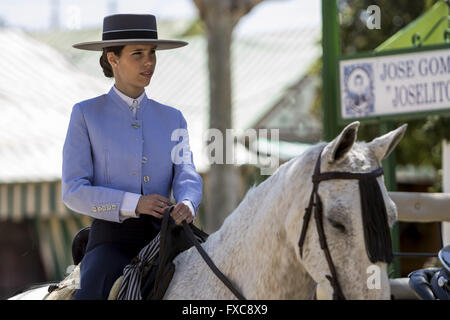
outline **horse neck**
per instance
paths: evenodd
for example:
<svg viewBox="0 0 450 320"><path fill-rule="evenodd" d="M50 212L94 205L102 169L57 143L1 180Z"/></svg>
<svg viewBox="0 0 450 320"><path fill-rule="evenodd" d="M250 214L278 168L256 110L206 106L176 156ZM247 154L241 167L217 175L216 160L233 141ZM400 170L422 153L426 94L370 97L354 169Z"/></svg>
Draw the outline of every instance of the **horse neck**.
<svg viewBox="0 0 450 320"><path fill-rule="evenodd" d="M257 187L249 191L241 203L225 220L221 228L210 236L205 244L205 248L226 275L241 287L247 299L310 299L315 285L313 281L297 258L296 253L299 247L294 245L287 239L286 226L286 215L291 204L290 199L285 199L286 191L283 183L292 169L293 163L288 162L278 169L277 173L266 180ZM296 202L301 201L304 209L307 199L306 193L301 199L297 197ZM303 167L298 165L298 169Z"/></svg>

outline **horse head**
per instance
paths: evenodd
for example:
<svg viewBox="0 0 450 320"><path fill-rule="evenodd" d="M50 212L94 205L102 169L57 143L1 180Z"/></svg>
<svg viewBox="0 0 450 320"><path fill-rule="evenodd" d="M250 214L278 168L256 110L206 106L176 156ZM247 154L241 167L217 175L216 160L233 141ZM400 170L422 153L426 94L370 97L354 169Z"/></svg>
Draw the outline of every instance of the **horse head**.
<svg viewBox="0 0 450 320"><path fill-rule="evenodd" d="M390 230L397 217L397 210L394 202L390 199L384 183L381 166L381 162L389 155L402 138L406 130L406 124L370 142L356 142L359 122L353 122L346 127L334 140L327 144L319 144L307 154L295 160L289 168L289 187L285 187L288 198L292 200L285 221L285 226L289 242L296 251L296 257L313 280L317 283L321 293L327 298L364 299L390 299L390 292L387 265L392 259L392 252ZM305 202L310 208L305 210Z"/></svg>

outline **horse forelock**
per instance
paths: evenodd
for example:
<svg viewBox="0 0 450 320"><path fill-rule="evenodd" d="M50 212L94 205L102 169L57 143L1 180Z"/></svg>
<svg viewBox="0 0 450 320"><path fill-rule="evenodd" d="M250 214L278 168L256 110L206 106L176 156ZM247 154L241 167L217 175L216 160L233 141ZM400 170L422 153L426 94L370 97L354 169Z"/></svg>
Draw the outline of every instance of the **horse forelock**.
<svg viewBox="0 0 450 320"><path fill-rule="evenodd" d="M360 173L369 172L379 167L380 165L377 160L373 152L367 146L367 142L356 142L346 156L339 160L333 163L329 163L325 161L322 161L321 172L330 171L356 172Z"/></svg>

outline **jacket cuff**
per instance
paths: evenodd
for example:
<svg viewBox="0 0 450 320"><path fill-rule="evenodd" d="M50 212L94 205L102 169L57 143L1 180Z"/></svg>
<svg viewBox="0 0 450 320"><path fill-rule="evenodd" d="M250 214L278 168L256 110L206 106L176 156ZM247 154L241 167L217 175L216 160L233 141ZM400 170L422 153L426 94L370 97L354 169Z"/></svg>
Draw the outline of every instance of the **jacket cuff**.
<svg viewBox="0 0 450 320"><path fill-rule="evenodd" d="M194 217L196 216L196 212L192 203L190 200L185 199L185 200L182 201L184 204L188 206L191 211L191 212Z"/></svg>
<svg viewBox="0 0 450 320"><path fill-rule="evenodd" d="M130 218L138 218L140 215L136 212L136 208L139 200L141 196L140 194L125 192L123 198L119 212L119 216L120 222L122 222L127 219Z"/></svg>

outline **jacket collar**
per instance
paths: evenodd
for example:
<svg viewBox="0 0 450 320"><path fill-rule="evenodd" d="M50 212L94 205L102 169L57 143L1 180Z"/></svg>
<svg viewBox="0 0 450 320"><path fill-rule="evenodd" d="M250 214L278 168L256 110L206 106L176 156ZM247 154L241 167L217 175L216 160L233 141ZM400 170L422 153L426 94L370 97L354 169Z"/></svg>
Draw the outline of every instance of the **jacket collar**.
<svg viewBox="0 0 450 320"><path fill-rule="evenodd" d="M145 89L144 91L139 97L135 98L130 97L121 92L114 84L113 87L112 87L115 93L130 106L133 105L140 104L145 94Z"/></svg>
<svg viewBox="0 0 450 320"><path fill-rule="evenodd" d="M109 97L118 105L122 108L123 108L129 111L134 99L126 96L127 95L121 94L129 99L130 99L131 103L129 104L115 91L118 89L115 89L114 84L109 91L107 95ZM142 107L146 105L148 99L146 95L145 90L142 95L135 100L139 100L140 99L139 105Z"/></svg>

